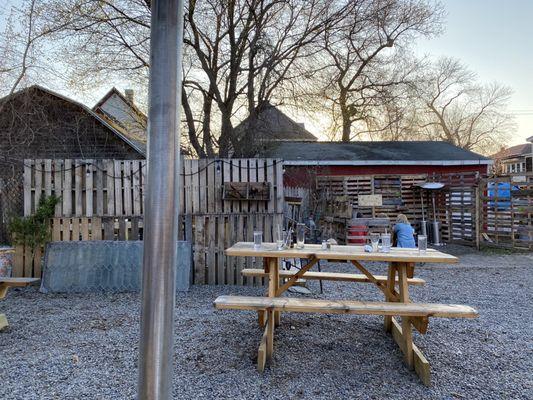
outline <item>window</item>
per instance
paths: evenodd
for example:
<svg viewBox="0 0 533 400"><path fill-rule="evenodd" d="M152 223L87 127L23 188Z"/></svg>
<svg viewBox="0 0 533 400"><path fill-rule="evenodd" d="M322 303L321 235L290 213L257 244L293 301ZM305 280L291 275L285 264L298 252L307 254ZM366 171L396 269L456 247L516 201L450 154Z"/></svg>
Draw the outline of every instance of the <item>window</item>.
<svg viewBox="0 0 533 400"><path fill-rule="evenodd" d="M528 172L533 172L533 157L527 157L525 163L525 171Z"/></svg>

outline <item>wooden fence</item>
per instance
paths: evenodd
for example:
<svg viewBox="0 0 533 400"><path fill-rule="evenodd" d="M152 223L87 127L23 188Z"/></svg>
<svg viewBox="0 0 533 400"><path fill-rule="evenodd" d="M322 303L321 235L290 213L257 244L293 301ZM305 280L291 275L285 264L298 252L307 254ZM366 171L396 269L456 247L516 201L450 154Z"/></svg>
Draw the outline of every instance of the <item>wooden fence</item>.
<svg viewBox="0 0 533 400"><path fill-rule="evenodd" d="M478 215L478 228L481 245L533 250L533 173L506 176L485 178L480 181Z"/></svg>
<svg viewBox="0 0 533 400"><path fill-rule="evenodd" d="M24 215L32 215L42 194L61 196L61 202L56 209L56 217L129 216L142 216L146 179L146 160L25 160L24 177ZM179 202L180 214L190 214L252 212L260 212L283 213L283 172L281 160L269 159L185 159L181 161ZM232 182L267 182L271 184L272 192L269 200L259 201L223 200L223 184Z"/></svg>
<svg viewBox="0 0 533 400"><path fill-rule="evenodd" d="M185 159L181 164L179 203L180 211L179 238L192 241L193 248L194 283L219 284L261 284L261 279L243 279L240 274L242 267L262 260L240 259L225 256L222 251L237 241L252 240L254 229L264 230L264 241L273 241L272 233L277 224L283 223L284 200L282 162L274 159L249 159L191 160ZM33 213L40 197L44 194L61 196L61 201L56 210L56 217L51 222L52 240L142 240L143 228L143 202L146 179L146 161L111 160L27 160L24 175L24 204L25 216ZM224 184L241 188L243 183L262 183L268 188L268 197L258 200L225 198ZM40 260L40 251L32 261L29 251L19 247L15 272L16 276L39 276L41 271Z"/></svg>

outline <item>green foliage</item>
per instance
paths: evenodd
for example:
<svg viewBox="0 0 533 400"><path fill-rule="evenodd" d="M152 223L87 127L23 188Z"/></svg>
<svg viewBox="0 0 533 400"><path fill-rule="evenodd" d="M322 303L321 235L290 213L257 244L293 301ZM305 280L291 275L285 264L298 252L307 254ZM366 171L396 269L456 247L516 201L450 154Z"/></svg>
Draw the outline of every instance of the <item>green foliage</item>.
<svg viewBox="0 0 533 400"><path fill-rule="evenodd" d="M37 247L44 245L48 242L50 237L49 224L49 219L53 217L56 205L60 202L60 198L55 196L42 196L37 207L35 214L27 217L14 217L9 223L8 228L12 237L13 244L18 245L23 245L29 247L33 253Z"/></svg>

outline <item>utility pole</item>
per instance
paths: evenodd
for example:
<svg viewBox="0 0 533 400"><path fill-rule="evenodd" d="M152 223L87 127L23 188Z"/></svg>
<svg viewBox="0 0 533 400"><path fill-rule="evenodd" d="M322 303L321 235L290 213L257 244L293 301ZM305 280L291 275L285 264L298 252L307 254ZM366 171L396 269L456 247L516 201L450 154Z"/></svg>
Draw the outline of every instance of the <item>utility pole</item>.
<svg viewBox="0 0 533 400"><path fill-rule="evenodd" d="M148 169L144 213L144 245L141 300L141 332L139 352L138 400L170 400L172 395L175 291L177 233L177 214L178 199L177 195L179 151L179 114L181 106L181 67L183 32L183 0L152 0L151 28L148 131Z"/></svg>

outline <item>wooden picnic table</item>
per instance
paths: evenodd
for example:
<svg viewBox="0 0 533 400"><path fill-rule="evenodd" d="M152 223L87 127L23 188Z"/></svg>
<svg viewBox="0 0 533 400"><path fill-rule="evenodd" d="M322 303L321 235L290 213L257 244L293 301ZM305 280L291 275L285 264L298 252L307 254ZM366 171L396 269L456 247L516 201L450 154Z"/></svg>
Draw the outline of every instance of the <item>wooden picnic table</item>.
<svg viewBox="0 0 533 400"><path fill-rule="evenodd" d="M18 278L4 277L0 277L0 300L5 298L10 287L25 287L36 283L41 280L37 278ZM0 331L8 326L7 318L5 314L0 314Z"/></svg>
<svg viewBox="0 0 533 400"><path fill-rule="evenodd" d="M459 260L451 255L432 249L422 252L415 249L391 248L390 252L367 253L363 246L349 245L333 245L329 250L322 250L320 245L306 244L303 249L290 249L278 250L275 243L263 243L260 249L254 249L253 243L239 242L226 250L227 256L256 257L263 257L263 268L242 270L244 276L268 277L268 297L232 296L219 296L213 304L218 309L256 310L259 314L259 323L265 327L258 354L258 370L263 371L267 360L273 355L274 333L275 327L280 324L280 312L301 312L379 315L384 316L384 329L391 333L404 355L404 361L410 369L414 369L424 383L430 385L430 367L426 358L413 342L412 327L423 334L427 332L429 317L460 318L477 318L477 311L470 307L461 305L412 303L409 294L409 285L424 285L424 280L414 277L415 264L424 263L455 263ZM385 302L376 302L345 300L328 300L301 298L280 297L300 279L318 279L373 284L384 294ZM348 261L361 273L353 274L330 272L314 272L308 271L321 260ZM280 270L280 259L293 258L308 259L307 263L298 272ZM387 275L374 275L361 263L369 261L383 262L387 269ZM401 316L401 323L396 319Z"/></svg>

